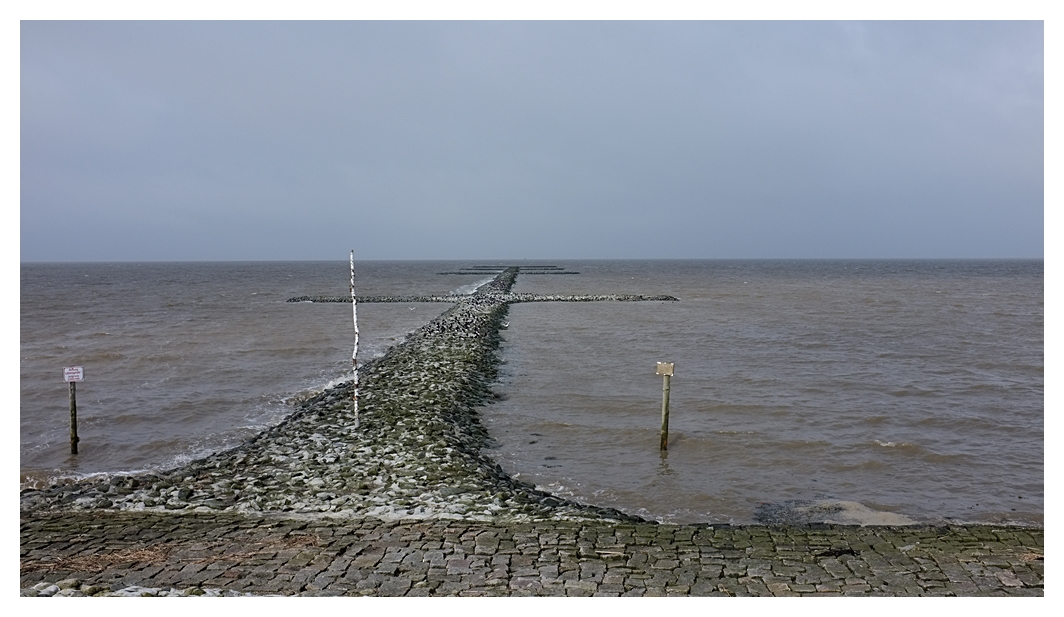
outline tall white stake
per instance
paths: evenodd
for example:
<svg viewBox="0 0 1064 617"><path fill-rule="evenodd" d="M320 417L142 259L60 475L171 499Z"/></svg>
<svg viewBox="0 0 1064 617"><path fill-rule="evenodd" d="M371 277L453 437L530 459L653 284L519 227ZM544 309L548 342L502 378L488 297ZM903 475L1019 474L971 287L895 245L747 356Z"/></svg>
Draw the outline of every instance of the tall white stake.
<svg viewBox="0 0 1064 617"><path fill-rule="evenodd" d="M353 249L351 250L350 257L350 284L354 333L354 347L352 355L353 377L353 406L355 422L355 428L359 428L358 389L358 370L357 357L359 333L357 319L357 303L355 294L354 279L355 281Z"/></svg>

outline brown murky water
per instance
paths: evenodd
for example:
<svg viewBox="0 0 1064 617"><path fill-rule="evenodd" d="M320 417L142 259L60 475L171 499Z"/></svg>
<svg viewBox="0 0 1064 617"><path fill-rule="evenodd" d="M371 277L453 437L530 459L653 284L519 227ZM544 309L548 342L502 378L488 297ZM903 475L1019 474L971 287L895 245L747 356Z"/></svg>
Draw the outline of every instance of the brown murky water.
<svg viewBox="0 0 1064 617"><path fill-rule="evenodd" d="M545 261L582 272L579 276L521 275L514 291L550 293L666 293L682 298L678 303L536 303L511 306L498 391L505 399L484 409L484 420L497 444L491 452L509 472L562 494L662 520L750 522L761 504L825 499L854 508L930 521L963 520L1042 524L1044 480L1043 381L1043 265L1041 261L613 261L599 262ZM240 442L292 411L286 401L350 375L350 304L285 304L292 295L347 294L347 263L24 264L21 269L20 422L22 479L166 467ZM471 288L485 277L436 275L483 262L359 262L360 294L444 293ZM371 358L447 308L446 304L366 304L359 307L363 359ZM83 364L87 379L78 387L81 455L67 454L67 392L61 368ZM657 452L662 380L653 374L656 360L676 362L671 394L670 447L666 457Z"/></svg>

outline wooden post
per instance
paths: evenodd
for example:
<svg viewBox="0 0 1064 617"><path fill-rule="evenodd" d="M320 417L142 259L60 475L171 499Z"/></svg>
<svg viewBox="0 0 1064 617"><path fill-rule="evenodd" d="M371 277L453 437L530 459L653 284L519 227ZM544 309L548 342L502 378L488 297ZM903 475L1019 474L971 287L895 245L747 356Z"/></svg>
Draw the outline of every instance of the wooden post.
<svg viewBox="0 0 1064 617"><path fill-rule="evenodd" d="M69 385L70 436L70 446L71 454L75 455L78 454L77 416L76 399L76 382L84 380L84 371L82 366L75 366L73 367L64 367L64 379Z"/></svg>
<svg viewBox="0 0 1064 617"><path fill-rule="evenodd" d="M357 302L355 294L354 281L355 277L354 268L353 250L351 250L350 257L350 288L354 329L354 346L352 355L353 377L352 392L353 390L353 404L354 422L355 428L359 428L358 389L358 370L357 357L359 333L357 321Z"/></svg>
<svg viewBox="0 0 1064 617"><path fill-rule="evenodd" d="M73 455L78 454L78 446L79 438L77 434L77 418L76 395L76 382L70 380L69 385L69 400L70 422L70 450Z"/></svg>
<svg viewBox="0 0 1064 617"><path fill-rule="evenodd" d="M657 374L663 375L663 391L662 414L660 444L660 451L667 451L668 447L669 398L670 392L670 383L671 377L674 373L674 363L657 362Z"/></svg>

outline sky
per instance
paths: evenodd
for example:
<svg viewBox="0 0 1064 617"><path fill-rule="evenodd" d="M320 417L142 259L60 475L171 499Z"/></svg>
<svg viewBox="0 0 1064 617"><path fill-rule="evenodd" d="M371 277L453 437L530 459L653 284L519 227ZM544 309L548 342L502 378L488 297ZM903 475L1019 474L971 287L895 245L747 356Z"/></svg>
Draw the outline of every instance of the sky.
<svg viewBox="0 0 1064 617"><path fill-rule="evenodd" d="M20 28L20 261L343 260L351 249L361 259L1040 258L1044 257L1044 110L1043 23L1026 21L792 22L689 21L201 22L22 21Z"/></svg>

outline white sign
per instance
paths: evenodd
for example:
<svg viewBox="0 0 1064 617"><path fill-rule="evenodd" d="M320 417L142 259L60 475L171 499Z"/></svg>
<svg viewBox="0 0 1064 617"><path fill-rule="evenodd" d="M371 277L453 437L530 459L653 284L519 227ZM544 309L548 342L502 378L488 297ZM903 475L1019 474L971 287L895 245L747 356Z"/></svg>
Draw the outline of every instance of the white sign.
<svg viewBox="0 0 1064 617"><path fill-rule="evenodd" d="M66 382L78 382L84 380L84 374L83 367L79 366L73 367L64 367L64 378Z"/></svg>

